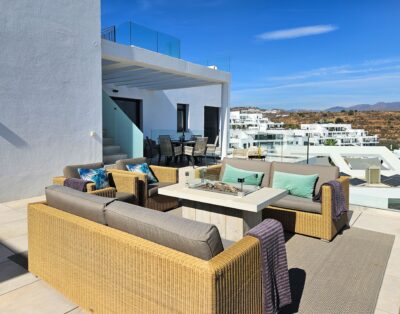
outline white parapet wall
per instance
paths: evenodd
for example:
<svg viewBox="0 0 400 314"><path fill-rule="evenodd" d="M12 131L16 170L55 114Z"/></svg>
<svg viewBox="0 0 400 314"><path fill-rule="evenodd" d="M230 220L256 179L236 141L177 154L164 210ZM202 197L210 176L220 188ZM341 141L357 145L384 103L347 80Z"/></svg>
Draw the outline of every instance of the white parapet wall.
<svg viewBox="0 0 400 314"><path fill-rule="evenodd" d="M100 22L100 0L76 1L46 0L37 1L19 0L17 1L2 1L0 13L1 28L0 33L1 42L0 57L0 163L2 169L0 173L0 202L43 194L45 186L50 184L53 176L62 174L62 169L66 164L100 161L102 156L101 55Z"/></svg>

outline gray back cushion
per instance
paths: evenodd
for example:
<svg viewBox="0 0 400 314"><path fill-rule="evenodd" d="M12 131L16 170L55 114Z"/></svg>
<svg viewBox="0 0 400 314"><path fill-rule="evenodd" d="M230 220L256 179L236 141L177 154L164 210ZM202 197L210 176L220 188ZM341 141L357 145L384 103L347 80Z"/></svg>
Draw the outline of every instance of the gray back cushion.
<svg viewBox="0 0 400 314"><path fill-rule="evenodd" d="M273 161L271 169L271 178L270 183L272 187L273 175L274 171L284 172L298 174L303 175L307 175L318 174L318 177L314 191L315 194L318 193L320 188L322 184L332 180L336 180L339 176L339 168L334 166L314 165L309 165L292 163L274 162Z"/></svg>
<svg viewBox="0 0 400 314"><path fill-rule="evenodd" d="M50 206L93 221L102 224L106 224L104 212L106 206L115 200L114 198L109 198L93 195L75 190L64 186L57 185L53 185L45 188L46 202Z"/></svg>
<svg viewBox="0 0 400 314"><path fill-rule="evenodd" d="M95 163L87 164L73 165L69 165L65 167L64 167L63 171L64 177L69 178L80 178L80 176L78 172L78 168L93 169L102 168L104 167L104 163L102 162L99 162Z"/></svg>
<svg viewBox="0 0 400 314"><path fill-rule="evenodd" d="M127 170L126 165L131 164L140 164L145 163L147 162L146 158L134 158L130 159L124 159L116 161L116 168L120 170Z"/></svg>
<svg viewBox="0 0 400 314"><path fill-rule="evenodd" d="M269 183L271 164L272 163L258 160L249 160L229 158L224 158L222 162L222 166L219 180L223 180L222 179L225 169L225 165L228 164L234 167L245 170L252 171L263 172L264 176L261 185L263 187L268 187Z"/></svg>
<svg viewBox="0 0 400 314"><path fill-rule="evenodd" d="M159 244L205 260L208 260L223 251L223 245L217 228L213 225L194 221L157 211L122 202L116 201L106 207L106 221L109 226L137 236Z"/></svg>

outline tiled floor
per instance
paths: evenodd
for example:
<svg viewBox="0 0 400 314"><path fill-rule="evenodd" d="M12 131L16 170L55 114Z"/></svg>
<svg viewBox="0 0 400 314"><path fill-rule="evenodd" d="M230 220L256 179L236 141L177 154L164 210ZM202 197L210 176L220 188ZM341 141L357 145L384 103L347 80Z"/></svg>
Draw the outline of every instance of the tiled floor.
<svg viewBox="0 0 400 314"><path fill-rule="evenodd" d="M28 249L27 238L27 224L26 203L42 200L42 196L35 198L0 204L0 313L4 314L25 313L33 314L37 313L44 314L49 313L54 314L69 313L73 314L86 313L44 282L28 272L23 266L24 259L17 254L26 255ZM394 234L396 238L388 264L377 304L376 314L399 314L400 306L400 213L356 206L351 207L351 225L360 228L387 233Z"/></svg>

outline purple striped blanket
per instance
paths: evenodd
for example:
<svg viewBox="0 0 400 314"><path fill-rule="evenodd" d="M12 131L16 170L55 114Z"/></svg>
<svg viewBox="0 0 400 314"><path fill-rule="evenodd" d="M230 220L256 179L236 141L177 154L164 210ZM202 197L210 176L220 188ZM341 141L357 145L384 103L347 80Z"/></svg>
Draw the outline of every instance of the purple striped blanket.
<svg viewBox="0 0 400 314"><path fill-rule="evenodd" d="M82 179L74 178L66 178L68 179L64 180L64 186L69 187L76 190L83 192L86 192L87 190L86 184L91 183L90 181L86 181Z"/></svg>
<svg viewBox="0 0 400 314"><path fill-rule="evenodd" d="M267 219L248 231L247 235L255 237L260 240L260 250L262 281L263 303L263 314L277 314L280 308L291 303L291 294L288 268L285 244L284 231L281 223L273 219Z"/></svg>
<svg viewBox="0 0 400 314"><path fill-rule="evenodd" d="M342 214L348 211L348 209L346 203L345 194L343 190L343 188L340 182L333 180L322 184L320 189L318 193L313 197L313 201L322 202L322 186L330 186L332 191L331 196L332 200L332 219L336 221L340 218Z"/></svg>

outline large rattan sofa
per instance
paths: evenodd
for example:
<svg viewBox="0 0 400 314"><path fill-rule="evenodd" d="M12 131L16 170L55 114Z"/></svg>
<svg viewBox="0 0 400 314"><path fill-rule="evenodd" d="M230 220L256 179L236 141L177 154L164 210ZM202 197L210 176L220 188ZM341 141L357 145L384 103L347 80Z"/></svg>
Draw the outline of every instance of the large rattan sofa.
<svg viewBox="0 0 400 314"><path fill-rule="evenodd" d="M211 225L189 220L166 213L160 212L119 201L112 198L101 197L73 190L63 186L51 186L46 189L46 202L30 204L28 210L29 270L41 278L87 311L97 313L262 313L262 302L260 268L260 248L258 240L250 236L246 236L241 240L224 250L217 228Z"/></svg>
<svg viewBox="0 0 400 314"><path fill-rule="evenodd" d="M339 220L335 221L332 218L332 212L331 189L329 186L322 186L322 203L315 202L311 199L302 198L291 195L287 195L277 202L263 211L263 218L273 218L279 220L287 231L306 235L323 239L327 241L331 241L339 231L348 225L348 218L346 213L341 216ZM341 184L345 194L347 209L349 205L349 177L339 177L339 168L332 166L311 165L277 162L266 162L262 161L225 158L220 165L211 166L207 168L206 174L210 179L217 180L222 180L226 163L237 168L253 171L265 172L261 187L271 187L275 170L276 171L307 175L318 174L318 179L315 188L314 193L318 193L323 183L333 180L338 180ZM199 176L199 170L197 170L197 176Z"/></svg>

